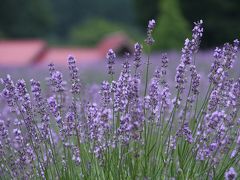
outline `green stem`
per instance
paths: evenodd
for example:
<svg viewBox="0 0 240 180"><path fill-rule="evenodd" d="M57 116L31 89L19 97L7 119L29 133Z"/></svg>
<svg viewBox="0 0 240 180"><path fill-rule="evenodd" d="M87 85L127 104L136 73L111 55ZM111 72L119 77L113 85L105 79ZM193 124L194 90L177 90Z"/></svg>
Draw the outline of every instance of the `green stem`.
<svg viewBox="0 0 240 180"><path fill-rule="evenodd" d="M150 62L150 48L148 45L149 48L148 49L147 62L147 68L145 80L145 85L144 94L144 98L147 94L147 90L148 82L148 77Z"/></svg>

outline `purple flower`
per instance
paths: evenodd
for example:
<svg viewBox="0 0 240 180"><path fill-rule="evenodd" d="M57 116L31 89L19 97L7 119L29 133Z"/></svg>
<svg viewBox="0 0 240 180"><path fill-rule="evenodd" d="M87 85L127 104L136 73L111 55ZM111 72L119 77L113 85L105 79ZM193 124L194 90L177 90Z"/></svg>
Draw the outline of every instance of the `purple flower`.
<svg viewBox="0 0 240 180"><path fill-rule="evenodd" d="M86 116L88 128L88 135L91 141L92 140L96 140L97 138L97 133L96 133L98 128L96 122L96 120L98 115L98 111L97 104L95 103L89 103L86 108Z"/></svg>
<svg viewBox="0 0 240 180"><path fill-rule="evenodd" d="M0 139L2 139L6 141L8 137L8 131L6 127L5 122L2 120L0 120Z"/></svg>
<svg viewBox="0 0 240 180"><path fill-rule="evenodd" d="M220 128L220 126L222 125L222 121L223 123L225 119L226 121L226 117L227 117L224 111L220 111L220 112L218 111L216 111L212 113L209 118L207 122L208 122L208 127L212 129L216 129Z"/></svg>
<svg viewBox="0 0 240 180"><path fill-rule="evenodd" d="M203 29L202 27L203 21L201 20L197 22L194 22L194 26L195 25L192 31L193 32L192 37L193 47L193 51L195 54L198 50L201 40L201 38L203 34Z"/></svg>
<svg viewBox="0 0 240 180"><path fill-rule="evenodd" d="M160 97L161 101L161 105L163 109L163 111L166 110L164 111L169 110L170 110L171 101L170 98L171 94L169 89L167 85L162 91Z"/></svg>
<svg viewBox="0 0 240 180"><path fill-rule="evenodd" d="M107 81L103 81L101 87L100 92L102 99L102 103L104 107L107 107L111 101L111 92L110 85Z"/></svg>
<svg viewBox="0 0 240 180"><path fill-rule="evenodd" d="M112 49L109 49L107 55L106 54L108 69L108 74L113 75L114 73L113 66L115 63L115 61L116 55Z"/></svg>
<svg viewBox="0 0 240 180"><path fill-rule="evenodd" d="M211 93L208 104L208 108L207 108L209 112L213 112L216 111L217 107L217 105L218 105L220 100L219 93L217 90L213 90Z"/></svg>
<svg viewBox="0 0 240 180"><path fill-rule="evenodd" d="M49 68L49 73L51 77L54 71L55 73L55 65L52 63L51 62L48 66Z"/></svg>
<svg viewBox="0 0 240 180"><path fill-rule="evenodd" d="M202 148L201 146L197 152L197 156L196 159L203 161L204 160L208 158L209 158L210 154L210 152L209 147L208 149L204 143L202 146Z"/></svg>
<svg viewBox="0 0 240 180"><path fill-rule="evenodd" d="M154 77L152 79L149 89L149 94L148 92L149 100L149 109L150 107L152 114L153 112L152 116L153 115L157 112L158 108L158 105L160 93L159 84L160 78L161 76L159 74L159 70L158 68L155 72Z"/></svg>
<svg viewBox="0 0 240 180"><path fill-rule="evenodd" d="M228 43L224 44L223 51L224 60L223 63L223 67L227 69L231 69L233 66L233 64L237 56L236 57L237 50L238 52L239 41L237 40L236 39L233 43L233 45Z"/></svg>
<svg viewBox="0 0 240 180"><path fill-rule="evenodd" d="M138 43L137 42L134 46L134 58L133 62L136 70L141 66L141 59L142 49L142 45Z"/></svg>
<svg viewBox="0 0 240 180"><path fill-rule="evenodd" d="M49 121L50 119L49 114L46 108L46 103L43 98L41 93L40 82L36 81L32 79L31 82L31 88L33 96L33 98L35 102L35 108L40 116L42 124L41 127L42 132L43 136L45 139L49 138L50 125Z"/></svg>
<svg viewBox="0 0 240 180"><path fill-rule="evenodd" d="M1 82L4 86L4 88L1 94L6 100L8 104L8 106L12 109L10 110L14 110L14 107L16 103L17 98L14 84L12 80L10 75L6 75L8 76L5 79L1 79Z"/></svg>
<svg viewBox="0 0 240 180"><path fill-rule="evenodd" d="M81 162L80 153L79 149L77 149L79 148L74 146L72 149L73 155L72 154L72 159L76 164L77 165L79 166Z"/></svg>
<svg viewBox="0 0 240 180"><path fill-rule="evenodd" d="M240 145L240 135L238 135L237 140L236 142L239 147Z"/></svg>
<svg viewBox="0 0 240 180"><path fill-rule="evenodd" d="M162 71L162 75L164 75L165 76L167 72L168 63L169 61L166 53L162 54L162 58L161 56L162 62L162 66L161 64Z"/></svg>
<svg viewBox="0 0 240 180"><path fill-rule="evenodd" d="M18 80L15 86L16 88L16 94L18 99L19 109L23 119L29 135L34 141L38 142L40 139L37 133L36 124L36 119L34 119L33 114L33 106L31 102L30 96L27 90L25 81L23 80Z"/></svg>
<svg viewBox="0 0 240 180"><path fill-rule="evenodd" d="M121 73L117 82L112 85L114 85L114 89L111 90L114 90L114 110L123 112L127 110L126 109L130 99L134 98L130 96L134 93L132 93L131 82L130 66L128 60L126 59L122 65L123 67Z"/></svg>
<svg viewBox="0 0 240 180"><path fill-rule="evenodd" d="M153 30L155 26L156 23L154 19L153 19L149 21L148 28L149 30Z"/></svg>
<svg viewBox="0 0 240 180"><path fill-rule="evenodd" d="M238 107L240 107L240 77L233 85L230 91L229 90L229 95L230 103L232 106L233 110L237 108Z"/></svg>
<svg viewBox="0 0 240 180"><path fill-rule="evenodd" d="M168 82L167 76L168 58L166 54L161 55L160 64L156 69L143 97L141 81L142 76L139 70L143 51L142 44L136 43L134 47L133 66L133 73L129 62L130 56L128 52L122 64L122 68L119 77L115 80L113 75L116 56L113 50L109 49L107 54L108 72L111 76L111 82L103 80L101 84L84 91L81 86L76 60L73 56L68 56L68 66L70 74L69 88L63 80L63 74L55 68L54 64L49 64L49 86L52 91L46 95L41 88L40 82L32 79L28 88L28 83L21 79L14 83L8 74L5 79L1 79L3 89L1 93L0 106L2 110L0 114L0 174L7 179L32 179L41 177L46 180L45 175L58 175L56 179L67 173L70 165L73 174L80 173L79 178L90 177L94 169L90 167L95 164L100 171L101 176L112 177L111 171L104 171L111 163L111 158L115 162L122 162L127 171L131 158L138 158L140 165L142 160L147 162L137 169L141 170L150 164L155 165L161 165L162 156L166 158L164 164L176 161L183 148L188 149L187 156L197 158L195 163L207 165L206 169L210 169L209 173L202 174L211 178L223 176L225 170L225 179L237 179L237 171L232 167L224 167L223 161L233 161L239 156L240 148L239 112L240 104L240 78L236 80L230 77L230 71L237 56L239 41L234 39L233 43L226 43L223 47L215 49L214 58L209 77L210 83L209 90L201 106L194 101L199 97L199 103L202 99L199 93L200 77L195 67L194 56L199 48L203 32L202 19L194 24L191 37L185 40L180 62L176 70L175 82L178 96L172 97L170 91L172 87ZM150 47L154 42L152 35L155 25L155 20L150 20L148 26L146 42ZM164 166L163 172L169 172L169 166ZM188 96L184 89L190 85ZM210 167L216 168L215 175ZM142 174L137 171L133 175ZM149 174L148 169L143 174ZM182 146L183 141L188 144ZM187 84L190 75L191 81ZM165 173L167 179L171 178ZM89 155L83 157L84 153Z"/></svg>
<svg viewBox="0 0 240 180"><path fill-rule="evenodd" d="M170 143L169 147L173 150L177 149L176 148L176 137L174 136L170 136Z"/></svg>
<svg viewBox="0 0 240 180"><path fill-rule="evenodd" d="M178 67L177 68L177 72L175 78L176 83L177 83L176 87L180 93L183 92L183 91L185 88L186 77L184 76L186 76L185 73L185 67L184 63L180 63Z"/></svg>
<svg viewBox="0 0 240 180"><path fill-rule="evenodd" d="M191 89L194 95L198 95L199 93L200 79L200 75L198 74L197 73L195 65L191 65L190 68L192 80L192 89Z"/></svg>
<svg viewBox="0 0 240 180"><path fill-rule="evenodd" d="M192 57L193 53L196 53L199 47L201 36L202 38L202 34L203 30L201 26L202 26L202 20L198 21L200 22L194 23L195 25L192 31L193 32L192 37L192 39L186 39L184 45L184 46L182 49L181 62L177 68L177 73L175 77L175 80L177 84L176 87L181 94L183 92L186 80L186 70L188 66L192 63Z"/></svg>
<svg viewBox="0 0 240 180"><path fill-rule="evenodd" d="M192 50L193 46L192 48L193 44L192 41L187 38L185 41L184 46L182 50L181 62L184 63L185 66L190 65L192 61L192 55L193 51Z"/></svg>
<svg viewBox="0 0 240 180"><path fill-rule="evenodd" d="M188 123L185 123L181 129L179 130L178 131L176 135L177 136L179 137L184 136L185 140L189 143L193 143L193 140L192 133L189 127Z"/></svg>
<svg viewBox="0 0 240 180"><path fill-rule="evenodd" d="M209 146L209 150L212 152L216 150L217 149L219 144L217 143L211 143Z"/></svg>
<svg viewBox="0 0 240 180"><path fill-rule="evenodd" d="M14 147L17 149L19 149L23 147L23 137L20 129L13 129L13 133L14 137L13 141L14 143Z"/></svg>
<svg viewBox="0 0 240 180"><path fill-rule="evenodd" d="M146 37L145 41L148 45L152 45L154 42L154 40L152 36L152 33L156 23L155 20L153 20L153 19L149 21L147 31L147 39Z"/></svg>
<svg viewBox="0 0 240 180"><path fill-rule="evenodd" d="M197 52L199 47L203 31L203 30L202 26L203 22L201 19L199 22L195 22L194 25L194 27L192 31L192 39L188 39L188 37L185 41L184 46L182 50L182 54L181 61L186 65L190 64L192 60L192 54Z"/></svg>
<svg viewBox="0 0 240 180"><path fill-rule="evenodd" d="M104 107L102 108L98 108L96 103L89 103L86 108L86 112L87 124L86 128L87 128L86 132L88 136L88 141L89 139L92 144L92 148L91 149L95 155L99 158L103 157L102 156L102 153L106 148L109 144L109 137L108 139L106 138L110 136L109 132L111 120L111 110Z"/></svg>
<svg viewBox="0 0 240 180"><path fill-rule="evenodd" d="M80 93L81 86L79 76L78 69L76 65L76 61L74 57L70 55L68 58L68 65L70 73L71 79L71 84L72 88L71 90L74 95L76 95Z"/></svg>
<svg viewBox="0 0 240 180"><path fill-rule="evenodd" d="M211 67L209 77L210 82L212 82L216 85L218 85L222 83L229 69L231 69L236 58L236 54L238 50L239 43L236 39L233 43L233 45L228 43L225 43L222 49L216 48L214 52L214 55L215 59Z"/></svg>
<svg viewBox="0 0 240 180"><path fill-rule="evenodd" d="M48 106L50 110L50 111L54 116L58 125L60 125L62 123L62 119L60 111L60 108L56 100L56 97L54 96L52 96L47 99Z"/></svg>
<svg viewBox="0 0 240 180"><path fill-rule="evenodd" d="M130 100L130 104L137 104L139 102L140 84L140 79L137 77L135 76L131 78L129 85L129 96L128 96Z"/></svg>
<svg viewBox="0 0 240 180"><path fill-rule="evenodd" d="M62 131L63 131L65 136L70 136L74 135L75 121L75 113L70 109L71 110L67 112L63 123L63 127Z"/></svg>
<svg viewBox="0 0 240 180"><path fill-rule="evenodd" d="M63 92L64 90L63 81L63 77L62 73L58 71L54 71L51 76L50 81L52 87L54 92Z"/></svg>
<svg viewBox="0 0 240 180"><path fill-rule="evenodd" d="M237 174L234 168L232 167L230 167L228 171L225 172L225 180L235 180L237 178Z"/></svg>
<svg viewBox="0 0 240 180"><path fill-rule="evenodd" d="M143 128L143 122L144 120L142 107L136 107L136 109L125 115L120 118L120 126L117 131L118 140L122 143L126 145L130 143L131 140L136 140L134 141L140 140L140 133L142 132Z"/></svg>

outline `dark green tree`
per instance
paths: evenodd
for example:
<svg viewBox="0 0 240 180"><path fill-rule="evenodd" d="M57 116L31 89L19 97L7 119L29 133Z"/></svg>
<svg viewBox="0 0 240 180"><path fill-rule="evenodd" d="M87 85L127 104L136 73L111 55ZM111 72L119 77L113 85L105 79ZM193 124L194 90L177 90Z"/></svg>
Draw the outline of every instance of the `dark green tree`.
<svg viewBox="0 0 240 180"><path fill-rule="evenodd" d="M157 20L157 24L153 35L155 40L153 47L154 50L169 49L177 49L181 48L184 42L184 39L190 34L189 30L189 26L187 22L183 16L180 8L178 0L160 0L159 3L160 14Z"/></svg>
<svg viewBox="0 0 240 180"><path fill-rule="evenodd" d="M156 19L160 12L158 6L159 0L133 0L134 2L134 7L137 17L138 24L141 26L142 30L145 30L147 26L148 21L151 19Z"/></svg>
<svg viewBox="0 0 240 180"><path fill-rule="evenodd" d="M207 48L217 46L223 44L224 42L228 42L236 38L239 38L240 34L240 10L239 12L240 6L240 0L200 0L202 1L194 0L179 0L179 7L178 8L186 19L191 26L193 22L202 19L204 22L204 33L203 40L200 46ZM143 28L141 29L145 31L148 20L152 19L156 19L157 15L162 14L161 9L157 3L161 4L161 1L155 0L145 1L147 0L134 0L135 7L139 23ZM174 11L175 6L167 8L170 11Z"/></svg>
<svg viewBox="0 0 240 180"><path fill-rule="evenodd" d="M89 1L79 0L50 0L53 2L53 6L56 19L56 23L55 30L58 35L62 37L67 37L70 30L74 27L83 23L88 19L96 18L96 17L100 18L104 18L108 20L113 21L117 23L133 24L134 22L133 1L129 0L93 0Z"/></svg>
<svg viewBox="0 0 240 180"><path fill-rule="evenodd" d="M21 37L37 37L41 36L42 37L46 35L50 31L53 24L53 18L51 10L51 5L48 0L33 0L35 1L29 0L1 0L0 11L0 26L3 33L8 37L18 38Z"/></svg>
<svg viewBox="0 0 240 180"><path fill-rule="evenodd" d="M118 23L99 18L95 18L87 20L85 22L75 26L70 30L69 36L70 44L72 44L84 46L94 46L106 36L113 33L118 32L122 32L127 35L131 38L137 41L143 39L140 32L136 29L126 25L127 24Z"/></svg>
<svg viewBox="0 0 240 180"><path fill-rule="evenodd" d="M223 43L231 41L236 38L240 38L240 0L203 0L199 1L191 0L180 0L184 15L188 20L190 22L196 21L203 18L204 24L204 34L202 44L205 47L212 47L223 44Z"/></svg>

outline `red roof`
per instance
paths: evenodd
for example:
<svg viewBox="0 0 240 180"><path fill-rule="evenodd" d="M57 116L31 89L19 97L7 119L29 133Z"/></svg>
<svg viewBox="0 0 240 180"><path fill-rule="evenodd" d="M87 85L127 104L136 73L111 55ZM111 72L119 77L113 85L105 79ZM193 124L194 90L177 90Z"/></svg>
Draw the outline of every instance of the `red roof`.
<svg viewBox="0 0 240 180"><path fill-rule="evenodd" d="M77 60L77 62L82 63L89 63L97 61L102 60L102 57L98 50L99 49L89 48L80 48L82 49L74 48L50 48L46 53L41 60L41 62L49 64L51 62L55 64L64 65L66 65L67 61L67 57L70 55L73 55Z"/></svg>
<svg viewBox="0 0 240 180"><path fill-rule="evenodd" d="M98 48L101 53L101 54L105 55L106 53L110 48L117 52L118 50L124 46L128 48L130 50L132 50L131 44L128 37L123 33L119 32L116 32L106 37L98 44Z"/></svg>
<svg viewBox="0 0 240 180"><path fill-rule="evenodd" d="M40 58L46 47L46 43L44 41L40 40L1 40L0 43L0 64L3 65L10 65L23 66L31 64L37 59Z"/></svg>
<svg viewBox="0 0 240 180"><path fill-rule="evenodd" d="M58 65L66 65L67 61L66 60L69 55L76 57L78 63L90 63L103 60L107 52L110 48L114 50L117 54L124 48L131 50L131 44L126 36L122 33L115 33L105 38L98 44L96 48L89 48L55 47L48 47L44 41L40 40L0 40L0 65L7 66L24 66L39 63L43 64L47 64L51 62Z"/></svg>

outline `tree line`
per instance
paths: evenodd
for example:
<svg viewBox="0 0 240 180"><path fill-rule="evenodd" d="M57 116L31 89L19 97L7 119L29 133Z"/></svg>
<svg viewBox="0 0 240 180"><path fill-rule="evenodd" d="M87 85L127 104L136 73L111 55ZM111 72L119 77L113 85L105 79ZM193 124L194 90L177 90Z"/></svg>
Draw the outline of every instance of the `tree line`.
<svg viewBox="0 0 240 180"><path fill-rule="evenodd" d="M156 45L156 49L160 47L164 49L175 48L179 48L184 38L190 34L192 22L202 19L204 21L205 35L203 38L203 47L212 47L239 37L240 31L240 0L203 0L199 1L193 0L117 0L93 0L89 1L75 0L1 0L0 7L0 38L33 38L38 37L48 39L59 39L64 41L69 38L69 34L71 30L84 24L90 19L98 17L105 19L111 22L124 24L127 26L137 27L143 33L146 29L146 25L148 20L153 18L158 20L158 27L155 33L156 37L160 43Z"/></svg>

